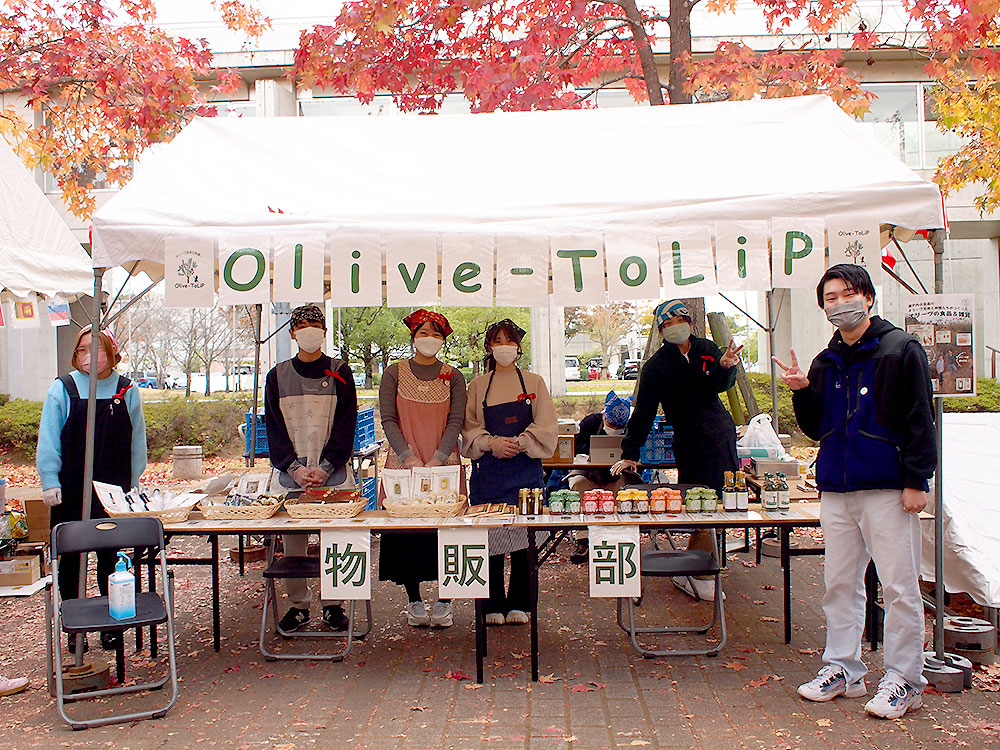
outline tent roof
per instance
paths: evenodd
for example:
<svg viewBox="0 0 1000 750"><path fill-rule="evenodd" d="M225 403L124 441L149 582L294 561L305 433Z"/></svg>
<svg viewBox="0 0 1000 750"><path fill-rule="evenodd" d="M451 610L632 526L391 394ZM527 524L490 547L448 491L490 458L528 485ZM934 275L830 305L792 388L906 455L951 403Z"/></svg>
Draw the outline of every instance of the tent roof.
<svg viewBox="0 0 1000 750"><path fill-rule="evenodd" d="M49 296L57 294L73 296L92 292L94 284L90 258L22 163L4 139L0 138L0 288L20 298L33 291Z"/></svg>
<svg viewBox="0 0 1000 750"><path fill-rule="evenodd" d="M94 264L111 266L142 259L162 262L165 237L242 237L320 229L350 234L505 233L544 235L614 230L635 231L737 219L766 221L776 216L820 217L859 214L913 229L943 227L943 208L939 190L876 145L865 128L823 95L795 98L656 107L442 116L237 118L196 119L148 161L135 178L94 216Z"/></svg>

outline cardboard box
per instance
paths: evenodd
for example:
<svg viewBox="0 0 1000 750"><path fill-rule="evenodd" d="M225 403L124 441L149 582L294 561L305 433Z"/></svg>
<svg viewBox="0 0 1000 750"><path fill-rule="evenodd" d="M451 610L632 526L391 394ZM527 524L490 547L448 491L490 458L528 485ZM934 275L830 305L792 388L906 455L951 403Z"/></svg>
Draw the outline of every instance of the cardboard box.
<svg viewBox="0 0 1000 750"><path fill-rule="evenodd" d="M30 585L36 582L40 577L39 557L32 555L30 556L20 556L7 560L0 560L0 586L15 586Z"/></svg>
<svg viewBox="0 0 1000 750"><path fill-rule="evenodd" d="M48 544L50 540L50 508L39 499L25 499L24 506L28 527L28 542L42 542Z"/></svg>
<svg viewBox="0 0 1000 750"><path fill-rule="evenodd" d="M771 459L757 458L751 458L750 463L752 473L757 477L761 478L768 473L773 474L782 473L789 478L794 478L799 476L799 465L797 461L784 461Z"/></svg>
<svg viewBox="0 0 1000 750"><path fill-rule="evenodd" d="M575 435L559 435L557 439L557 445L553 456L549 459L548 463L559 463L572 464L575 456L574 448L575 444Z"/></svg>
<svg viewBox="0 0 1000 750"><path fill-rule="evenodd" d="M21 542L15 550L15 557L26 556L34 556L38 558L39 562L40 575L48 575L51 570L50 564L51 562L49 544L42 542L29 542L27 543Z"/></svg>

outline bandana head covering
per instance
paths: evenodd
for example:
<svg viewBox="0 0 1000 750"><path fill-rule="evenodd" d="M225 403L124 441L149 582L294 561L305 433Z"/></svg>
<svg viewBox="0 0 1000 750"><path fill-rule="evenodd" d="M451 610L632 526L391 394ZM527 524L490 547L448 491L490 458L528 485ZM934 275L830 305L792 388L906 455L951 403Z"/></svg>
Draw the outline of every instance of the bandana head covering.
<svg viewBox="0 0 1000 750"><path fill-rule="evenodd" d="M106 328L100 331L99 339L101 339L110 363L114 367L121 362L121 346L116 336L110 328ZM79 347L80 341L84 336L92 331L92 325L87 325L78 332L74 346L73 362L73 366L76 367L75 357L76 358L75 350Z"/></svg>
<svg viewBox="0 0 1000 750"><path fill-rule="evenodd" d="M679 317L686 318L689 322L693 322L692 314L682 300L678 299L673 299L664 302L657 306L654 315L657 328L660 328L664 323L670 319Z"/></svg>
<svg viewBox="0 0 1000 750"><path fill-rule="evenodd" d="M449 336L453 330L445 316L436 312L424 309L418 309L403 319L404 324L408 327L413 335L419 327L426 322L430 322L439 326L445 337Z"/></svg>
<svg viewBox="0 0 1000 750"><path fill-rule="evenodd" d="M525 335L525 331L521 328L509 318L505 318L491 325L487 330L484 337L484 345L490 343L491 339L501 330L505 330L514 341L519 344Z"/></svg>
<svg viewBox="0 0 1000 750"><path fill-rule="evenodd" d="M292 310L290 319L289 330L292 331L306 324L318 323L324 328L326 328L325 315L322 309L316 305L312 304L307 304L298 307Z"/></svg>
<svg viewBox="0 0 1000 750"><path fill-rule="evenodd" d="M605 420L610 425L617 427L624 427L627 423L629 418L632 399L630 397L620 398L613 390L608 393L606 397L603 411Z"/></svg>

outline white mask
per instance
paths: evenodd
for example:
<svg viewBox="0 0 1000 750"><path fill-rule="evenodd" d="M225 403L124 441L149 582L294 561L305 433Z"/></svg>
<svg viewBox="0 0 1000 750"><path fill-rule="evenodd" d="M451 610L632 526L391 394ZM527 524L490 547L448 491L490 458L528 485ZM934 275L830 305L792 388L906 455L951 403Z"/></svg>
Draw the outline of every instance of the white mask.
<svg viewBox="0 0 1000 750"><path fill-rule="evenodd" d="M604 429L607 435L612 436L617 436L623 434L625 428L614 428L609 426L605 423Z"/></svg>
<svg viewBox="0 0 1000 750"><path fill-rule="evenodd" d="M689 339L691 335L691 325L685 322L666 327L663 331L663 337L665 341L672 344L679 345L683 343Z"/></svg>
<svg viewBox="0 0 1000 750"><path fill-rule="evenodd" d="M414 345L417 351L421 354L428 357L432 357L436 356L443 346L444 341L435 337L427 336L422 336L414 339Z"/></svg>
<svg viewBox="0 0 1000 750"><path fill-rule="evenodd" d="M310 354L315 352L320 349L324 342L325 338L325 332L323 329L310 326L298 329L294 333L294 338L300 350Z"/></svg>
<svg viewBox="0 0 1000 750"><path fill-rule="evenodd" d="M517 357L519 348L515 345L497 345L492 347L492 356L500 366L507 366L513 363Z"/></svg>

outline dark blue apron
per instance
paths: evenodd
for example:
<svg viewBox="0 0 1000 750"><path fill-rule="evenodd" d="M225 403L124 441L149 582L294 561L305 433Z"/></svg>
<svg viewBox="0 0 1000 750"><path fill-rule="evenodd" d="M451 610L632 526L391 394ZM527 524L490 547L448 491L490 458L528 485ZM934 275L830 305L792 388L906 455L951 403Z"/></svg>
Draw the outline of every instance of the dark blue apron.
<svg viewBox="0 0 1000 750"><path fill-rule="evenodd" d="M500 459L488 451L480 458L472 462L469 503L473 505L492 503L517 504L518 490L525 487L543 487L545 483L541 460L532 458L524 453L519 453L510 458ZM517 437L534 421L529 398L487 407L486 401L495 371L491 373L483 401L484 427L491 436ZM522 393L527 396L523 376L519 368L515 368L521 385Z"/></svg>

